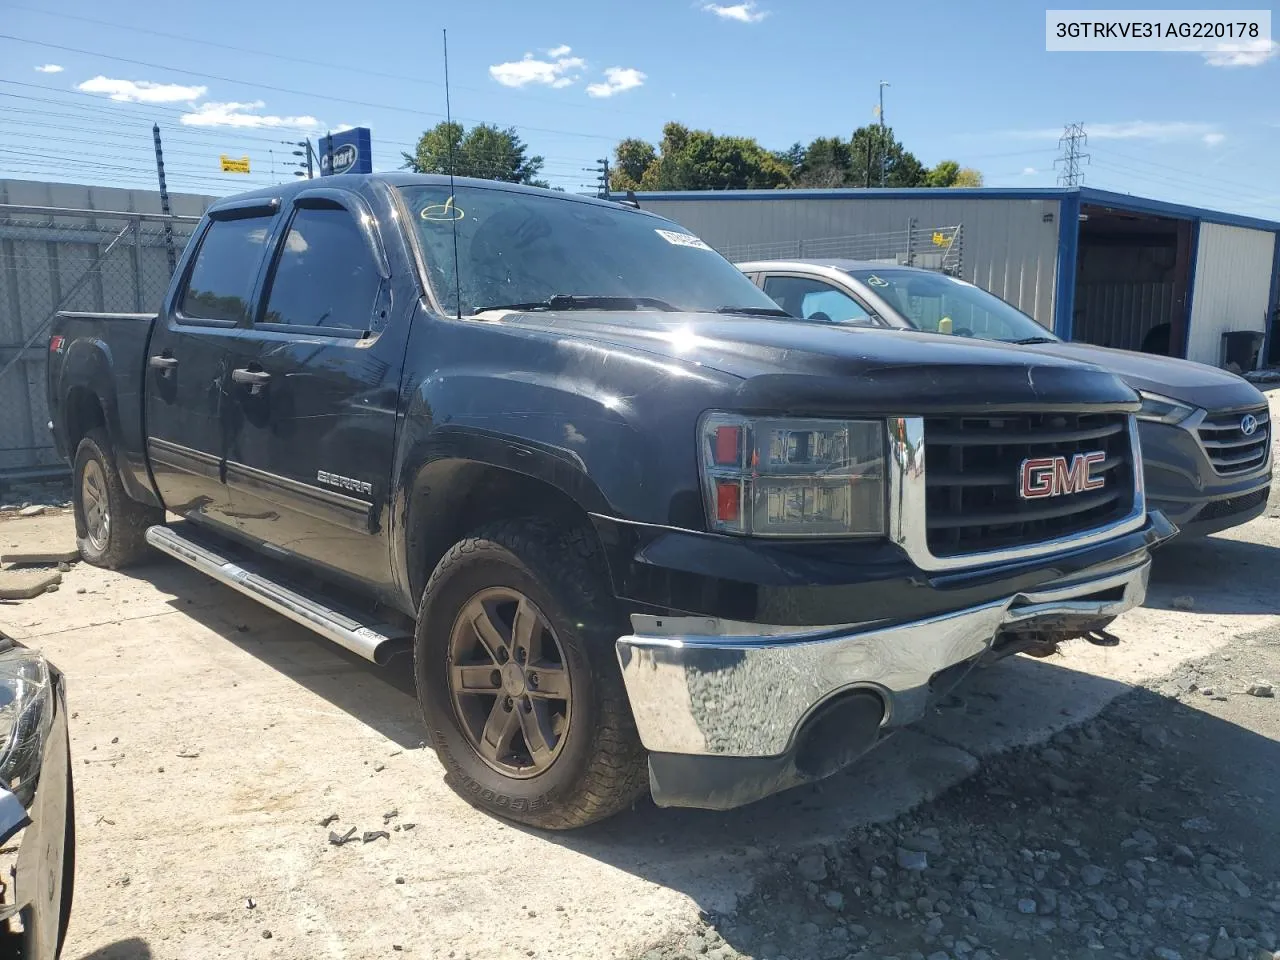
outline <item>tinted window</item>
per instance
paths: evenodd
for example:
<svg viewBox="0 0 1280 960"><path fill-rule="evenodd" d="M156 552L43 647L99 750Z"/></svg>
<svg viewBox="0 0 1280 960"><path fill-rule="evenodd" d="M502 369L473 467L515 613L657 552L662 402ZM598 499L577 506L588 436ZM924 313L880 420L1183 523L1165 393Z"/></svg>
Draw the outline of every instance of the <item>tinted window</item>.
<svg viewBox="0 0 1280 960"><path fill-rule="evenodd" d="M721 307L777 308L748 278L712 249L678 225L626 207L496 188L459 187L455 196L443 185L400 187L419 237L433 286L441 304L450 314L456 309L460 289L462 314L500 305L541 302L555 295L650 298L687 310L714 310ZM458 269L455 273L454 232L456 227Z"/></svg>
<svg viewBox="0 0 1280 960"><path fill-rule="evenodd" d="M181 304L181 313L187 318L240 321L247 315L253 288L263 255L271 223L267 217L225 221L214 221L205 235L195 258L188 285Z"/></svg>
<svg viewBox="0 0 1280 960"><path fill-rule="evenodd" d="M343 327L361 331L369 330L372 311L381 280L368 246L351 215L344 209L299 209L292 221L271 282L265 311L260 322L307 326Z"/></svg>
<svg viewBox="0 0 1280 960"><path fill-rule="evenodd" d="M873 291L914 327L922 330L1010 342L1033 338L1057 339L1033 319L1006 302L976 286L940 273L888 268L880 270L850 271L851 275Z"/></svg>
<svg viewBox="0 0 1280 960"><path fill-rule="evenodd" d="M829 284L822 281L806 278L778 276L772 276L765 279L764 290L784 310L796 317L824 322L844 323L856 325L878 325L868 312L853 298Z"/></svg>

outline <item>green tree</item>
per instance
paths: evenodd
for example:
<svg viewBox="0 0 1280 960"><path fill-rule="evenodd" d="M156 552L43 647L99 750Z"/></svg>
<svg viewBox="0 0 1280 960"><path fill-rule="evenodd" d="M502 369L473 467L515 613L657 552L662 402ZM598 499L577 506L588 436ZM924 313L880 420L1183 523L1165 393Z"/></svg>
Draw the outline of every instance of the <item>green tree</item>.
<svg viewBox="0 0 1280 960"><path fill-rule="evenodd" d="M954 186L960 187L981 187L984 183L984 179L981 172L973 168L962 168L958 171Z"/></svg>
<svg viewBox="0 0 1280 960"><path fill-rule="evenodd" d="M642 179L647 169L656 159L656 149L651 143L635 138L630 138L620 142L615 150L615 167L610 173L610 189L617 191L638 190Z"/></svg>
<svg viewBox="0 0 1280 960"><path fill-rule="evenodd" d="M420 173L448 174L452 155L454 175L497 180L546 187L548 183L538 178L544 162L542 156L530 156L526 145L513 127L502 129L489 124L479 124L467 130L459 123L442 122L421 135L413 154L403 152L404 168Z"/></svg>
<svg viewBox="0 0 1280 960"><path fill-rule="evenodd" d="M664 126L662 139L656 148L644 141L624 140L615 151L618 169L610 181L613 189L675 190L766 189L788 185L791 172L785 163L750 138L717 135L709 131L691 130L673 121ZM635 174L641 161L647 161L639 178Z"/></svg>
<svg viewBox="0 0 1280 960"><path fill-rule="evenodd" d="M960 169L959 164L952 160L942 160L936 166L929 170L926 176L926 185L932 187L950 187L955 185Z"/></svg>

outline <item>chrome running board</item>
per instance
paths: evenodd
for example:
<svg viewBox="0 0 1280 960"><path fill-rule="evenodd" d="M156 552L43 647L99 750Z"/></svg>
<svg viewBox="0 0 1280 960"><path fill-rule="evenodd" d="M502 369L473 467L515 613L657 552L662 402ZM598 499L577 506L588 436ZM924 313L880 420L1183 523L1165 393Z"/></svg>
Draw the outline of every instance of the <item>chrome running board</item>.
<svg viewBox="0 0 1280 960"><path fill-rule="evenodd" d="M379 664L385 664L391 656L408 648L411 638L389 626L366 624L243 567L207 546L192 540L163 525L154 525L146 530L146 540L153 547L243 594L364 658Z"/></svg>

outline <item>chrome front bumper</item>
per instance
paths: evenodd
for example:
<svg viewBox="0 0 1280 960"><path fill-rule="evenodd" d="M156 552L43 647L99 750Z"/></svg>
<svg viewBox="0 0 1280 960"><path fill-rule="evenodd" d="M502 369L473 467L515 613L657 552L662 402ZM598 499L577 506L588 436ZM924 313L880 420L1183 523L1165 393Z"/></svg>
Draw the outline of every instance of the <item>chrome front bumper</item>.
<svg viewBox="0 0 1280 960"><path fill-rule="evenodd" d="M820 709L851 691L864 690L878 695L884 709L881 727L899 727L922 718L931 695L931 681L946 669L975 660L990 649L999 631L1010 629L1052 629L1066 623L1113 617L1144 602L1151 560L1145 551L1123 564L977 606L923 620L881 627L874 623L816 627L776 627L696 617L632 616L633 634L616 641L622 672L641 741L650 753L721 757L776 757L792 751L802 730Z"/></svg>

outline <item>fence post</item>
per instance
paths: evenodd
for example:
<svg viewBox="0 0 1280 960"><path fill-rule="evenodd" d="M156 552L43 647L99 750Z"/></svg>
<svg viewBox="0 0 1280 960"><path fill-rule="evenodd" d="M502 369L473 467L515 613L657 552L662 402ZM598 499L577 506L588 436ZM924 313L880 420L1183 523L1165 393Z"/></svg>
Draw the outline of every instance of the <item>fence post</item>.
<svg viewBox="0 0 1280 960"><path fill-rule="evenodd" d="M908 218L906 254L907 266L914 266L914 252L913 245L915 226L915 218Z"/></svg>
<svg viewBox="0 0 1280 960"><path fill-rule="evenodd" d="M140 313L144 311L143 298L142 253L141 240L141 218L132 218L130 222L133 235L133 254L134 295L135 311Z"/></svg>

